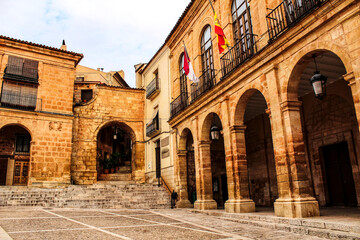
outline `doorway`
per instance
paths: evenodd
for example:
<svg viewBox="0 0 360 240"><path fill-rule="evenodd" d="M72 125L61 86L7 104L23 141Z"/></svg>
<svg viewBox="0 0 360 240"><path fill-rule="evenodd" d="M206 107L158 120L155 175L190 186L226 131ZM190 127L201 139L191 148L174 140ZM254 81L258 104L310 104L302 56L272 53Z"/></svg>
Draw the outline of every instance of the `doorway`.
<svg viewBox="0 0 360 240"><path fill-rule="evenodd" d="M352 171L347 142L339 143L321 147L321 151L323 156L324 166L325 170L327 199L327 205L334 206L357 206L357 203L355 187Z"/></svg>
<svg viewBox="0 0 360 240"><path fill-rule="evenodd" d="M6 185L7 168L7 164L8 160L7 158L0 158L0 185Z"/></svg>

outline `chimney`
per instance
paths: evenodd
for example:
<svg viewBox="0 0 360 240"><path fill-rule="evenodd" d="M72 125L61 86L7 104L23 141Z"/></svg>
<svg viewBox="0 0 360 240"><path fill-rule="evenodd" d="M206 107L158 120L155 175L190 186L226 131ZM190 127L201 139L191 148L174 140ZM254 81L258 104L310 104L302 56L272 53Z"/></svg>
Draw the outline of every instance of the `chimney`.
<svg viewBox="0 0 360 240"><path fill-rule="evenodd" d="M67 51L67 44L66 46L65 41L64 39L60 48L62 50Z"/></svg>

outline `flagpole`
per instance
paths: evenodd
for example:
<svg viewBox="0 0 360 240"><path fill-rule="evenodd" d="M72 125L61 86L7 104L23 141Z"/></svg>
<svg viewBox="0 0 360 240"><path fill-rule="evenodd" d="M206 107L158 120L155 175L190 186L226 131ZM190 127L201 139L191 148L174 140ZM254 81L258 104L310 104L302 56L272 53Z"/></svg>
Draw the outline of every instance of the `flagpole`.
<svg viewBox="0 0 360 240"><path fill-rule="evenodd" d="M211 6L214 13L215 15L215 11L213 6L211 0L209 0L209 2Z"/></svg>

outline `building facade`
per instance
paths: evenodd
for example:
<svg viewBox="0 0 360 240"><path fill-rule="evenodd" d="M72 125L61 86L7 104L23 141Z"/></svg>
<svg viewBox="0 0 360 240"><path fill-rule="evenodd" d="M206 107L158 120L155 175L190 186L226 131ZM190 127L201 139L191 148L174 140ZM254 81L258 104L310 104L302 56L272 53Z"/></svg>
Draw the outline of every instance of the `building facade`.
<svg viewBox="0 0 360 240"><path fill-rule="evenodd" d="M73 97L76 66L83 57L81 54L0 36L0 90L1 94L0 119L0 171L1 185L25 185L42 186L65 185L70 183L70 175L72 140L73 112Z"/></svg>
<svg viewBox="0 0 360 240"><path fill-rule="evenodd" d="M192 0L165 41L170 49L170 67L172 91L171 114L169 123L173 130L173 142L179 143L174 147L175 163L175 182L180 199L178 206L188 207L193 200L192 193L196 188L195 208L202 209L224 208L228 212L253 212L257 206L273 206L276 216L295 217L319 216L319 206L360 206L359 135L360 110L359 106L360 62L360 31L359 0L288 0L223 0L211 1L231 45L223 54L219 54L214 27L214 14L208 0ZM183 74L183 41L200 82L192 84ZM221 132L218 138L211 137L211 132ZM326 96L313 94L326 89ZM310 79L323 81L311 86ZM325 85L323 75L328 77ZM196 178L196 185L190 180Z"/></svg>
<svg viewBox="0 0 360 240"><path fill-rule="evenodd" d="M171 136L171 130L168 123L168 119L170 118L170 92L171 88L170 81L170 58L169 60L170 52L168 47L164 45L159 50L149 62L148 64L139 64L136 68L137 88L141 88L145 89L145 113L144 117L146 123L145 136L145 166L146 180L149 182L161 182L170 189L174 189L174 168L172 152L172 148L173 144Z"/></svg>

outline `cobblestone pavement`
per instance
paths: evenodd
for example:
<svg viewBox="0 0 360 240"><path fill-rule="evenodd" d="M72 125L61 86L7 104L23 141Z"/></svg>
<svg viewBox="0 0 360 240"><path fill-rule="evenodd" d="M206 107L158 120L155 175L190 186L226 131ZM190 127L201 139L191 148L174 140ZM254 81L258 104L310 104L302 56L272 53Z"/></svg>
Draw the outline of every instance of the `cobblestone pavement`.
<svg viewBox="0 0 360 240"><path fill-rule="evenodd" d="M109 209L105 210L73 209L31 208L13 208L5 207L0 209L0 240L15 239L15 240L66 239L85 239L89 240L126 239L199 239L203 240L208 239L290 239L320 239L322 238L301 235L243 224L216 217L203 214L193 213L186 210L173 209L157 210L126 210L121 209L117 210Z"/></svg>

